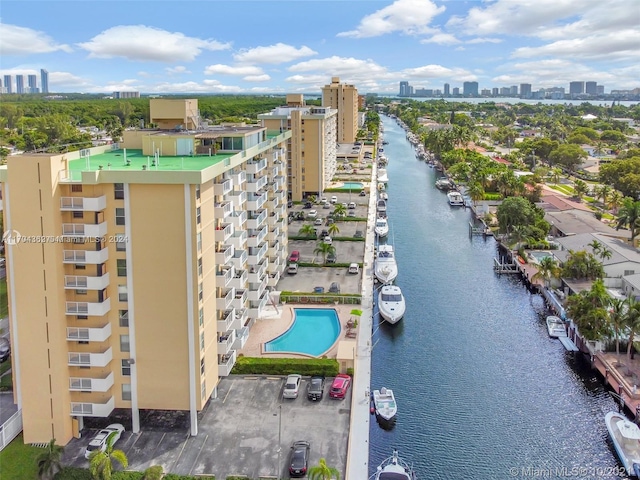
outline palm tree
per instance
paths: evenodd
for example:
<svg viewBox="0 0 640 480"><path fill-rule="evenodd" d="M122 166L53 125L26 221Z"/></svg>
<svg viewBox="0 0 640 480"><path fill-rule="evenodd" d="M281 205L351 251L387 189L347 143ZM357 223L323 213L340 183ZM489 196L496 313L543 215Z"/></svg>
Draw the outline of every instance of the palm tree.
<svg viewBox="0 0 640 480"><path fill-rule="evenodd" d="M56 473L62 469L61 461L61 457L64 451L64 447L55 444L55 439L52 439L48 444L45 452L41 453L37 458L38 472L38 478L41 480L52 480Z"/></svg>
<svg viewBox="0 0 640 480"><path fill-rule="evenodd" d="M319 242L317 246L314 250L314 254L321 254L323 257L323 263L327 264L326 263L326 258L329 253L335 254L335 248L333 245L323 242Z"/></svg>
<svg viewBox="0 0 640 480"><path fill-rule="evenodd" d="M340 473L336 468L330 467L326 464L326 460L324 458L320 458L318 465L310 467L308 475L309 480L330 480L334 478L337 480L340 480Z"/></svg>
<svg viewBox="0 0 640 480"><path fill-rule="evenodd" d="M619 191L615 190L614 190L610 193L609 198L609 203L608 205L616 214L620 206L623 199L622 195Z"/></svg>
<svg viewBox="0 0 640 480"><path fill-rule="evenodd" d="M601 185L595 189L596 193L595 192L596 199L602 199L602 203L604 208L606 208L609 197L611 193L611 187L608 185L605 184Z"/></svg>
<svg viewBox="0 0 640 480"><path fill-rule="evenodd" d="M630 239L633 242L640 217L640 201L634 201L633 198L627 197L622 201L622 206L618 212L616 230L620 229L622 227L628 226L631 232Z"/></svg>
<svg viewBox="0 0 640 480"><path fill-rule="evenodd" d="M485 195L485 190L480 182L474 182L469 185L467 192L472 200L474 206L476 206L478 201L483 200Z"/></svg>
<svg viewBox="0 0 640 480"><path fill-rule="evenodd" d="M340 232L340 230L337 224L335 222L331 224L330 224L327 230L330 235L333 236L338 233Z"/></svg>
<svg viewBox="0 0 640 480"><path fill-rule="evenodd" d="M574 194L576 198L580 201L581 201L583 196L588 193L588 185L583 181L579 179L574 182Z"/></svg>
<svg viewBox="0 0 640 480"><path fill-rule="evenodd" d="M592 248L594 255L598 256L602 250L604 246L602 243L595 239L586 246L588 246Z"/></svg>
<svg viewBox="0 0 640 480"><path fill-rule="evenodd" d="M336 204L335 208L334 209L334 216L339 216L341 217L346 215L346 212L347 208L342 204Z"/></svg>
<svg viewBox="0 0 640 480"><path fill-rule="evenodd" d="M609 316L609 321L614 333L616 344L616 355L619 356L620 331L625 327L625 316L629 301L617 298L613 298L610 303Z"/></svg>
<svg viewBox="0 0 640 480"><path fill-rule="evenodd" d="M547 256L541 259L538 267L538 271L532 276L532 280L543 279L544 285L547 289L552 278L558 278L560 271L560 269L554 257L550 256Z"/></svg>
<svg viewBox="0 0 640 480"><path fill-rule="evenodd" d="M107 439L106 449L104 451L98 450L93 451L89 457L90 466L89 468L92 478L99 480L110 480L112 476L113 466L114 460L121 464L123 468L127 468L128 464L128 460L124 452L113 448L113 444L115 432L112 432Z"/></svg>
<svg viewBox="0 0 640 480"><path fill-rule="evenodd" d="M624 318L624 325L629 329L629 335L627 353L629 359L633 359L632 350L634 340L637 333L640 333L640 302L637 302L634 297L628 297L628 308Z"/></svg>
<svg viewBox="0 0 640 480"><path fill-rule="evenodd" d="M557 184L559 183L561 175L562 175L562 171L560 168L556 167L551 169L551 176L554 183Z"/></svg>
<svg viewBox="0 0 640 480"><path fill-rule="evenodd" d="M302 236L309 237L313 237L316 235L316 231L315 227L311 224L304 224L300 229L298 233Z"/></svg>

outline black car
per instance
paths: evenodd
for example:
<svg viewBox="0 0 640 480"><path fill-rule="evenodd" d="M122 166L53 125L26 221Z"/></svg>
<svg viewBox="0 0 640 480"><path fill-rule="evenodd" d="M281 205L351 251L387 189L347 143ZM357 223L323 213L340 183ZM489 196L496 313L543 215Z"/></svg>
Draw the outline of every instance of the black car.
<svg viewBox="0 0 640 480"><path fill-rule="evenodd" d="M289 469L289 473L291 477L303 477L307 473L309 453L310 451L310 444L306 441L295 441L291 448L291 459Z"/></svg>
<svg viewBox="0 0 640 480"><path fill-rule="evenodd" d="M359 194L359 196L366 196L366 192L365 190L361 190Z"/></svg>
<svg viewBox="0 0 640 480"><path fill-rule="evenodd" d="M293 201L291 200L290 199L287 203L287 208L292 208L294 205Z"/></svg>
<svg viewBox="0 0 640 480"><path fill-rule="evenodd" d="M309 400L314 401L322 400L325 383L325 377L321 376L312 376L307 386L307 396Z"/></svg>
<svg viewBox="0 0 640 480"><path fill-rule="evenodd" d="M329 235L328 230L324 229L321 232L320 236L323 238Z"/></svg>
<svg viewBox="0 0 640 480"><path fill-rule="evenodd" d="M311 209L313 206L312 202L308 201L304 204L304 209Z"/></svg>
<svg viewBox="0 0 640 480"><path fill-rule="evenodd" d="M327 256L327 263L335 263L336 261L336 257L335 253L328 253Z"/></svg>
<svg viewBox="0 0 640 480"><path fill-rule="evenodd" d="M363 233L364 232L360 230L356 230L356 232L354 234L354 238L362 238L364 237Z"/></svg>
<svg viewBox="0 0 640 480"><path fill-rule="evenodd" d="M340 287L339 283L335 282L331 283L329 290L330 293L340 293Z"/></svg>

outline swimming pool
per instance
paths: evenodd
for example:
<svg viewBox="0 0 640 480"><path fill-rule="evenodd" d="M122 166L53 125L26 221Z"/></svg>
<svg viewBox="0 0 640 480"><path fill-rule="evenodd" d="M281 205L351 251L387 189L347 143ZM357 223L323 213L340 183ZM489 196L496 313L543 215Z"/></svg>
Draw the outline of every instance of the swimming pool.
<svg viewBox="0 0 640 480"><path fill-rule="evenodd" d="M358 191L362 190L364 186L363 183L357 182L344 182L342 186L336 188L340 190L345 190Z"/></svg>
<svg viewBox="0 0 640 480"><path fill-rule="evenodd" d="M528 253L531 258L532 256L534 261L533 263L539 264L542 259L548 257L554 258L554 257L553 253L546 251L530 251Z"/></svg>
<svg viewBox="0 0 640 480"><path fill-rule="evenodd" d="M339 337L341 328L336 309L303 309L295 308L294 313L294 321L290 328L280 336L264 344L264 352L284 352L299 353L317 357L328 351Z"/></svg>

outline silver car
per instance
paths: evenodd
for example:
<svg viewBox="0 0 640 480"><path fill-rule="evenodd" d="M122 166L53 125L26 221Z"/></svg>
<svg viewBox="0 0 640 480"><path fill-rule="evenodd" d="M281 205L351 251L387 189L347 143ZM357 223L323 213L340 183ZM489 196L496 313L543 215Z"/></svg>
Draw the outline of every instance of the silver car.
<svg viewBox="0 0 640 480"><path fill-rule="evenodd" d="M297 374L292 374L287 377L285 385L283 392L283 398L292 399L297 398L301 381L301 375Z"/></svg>

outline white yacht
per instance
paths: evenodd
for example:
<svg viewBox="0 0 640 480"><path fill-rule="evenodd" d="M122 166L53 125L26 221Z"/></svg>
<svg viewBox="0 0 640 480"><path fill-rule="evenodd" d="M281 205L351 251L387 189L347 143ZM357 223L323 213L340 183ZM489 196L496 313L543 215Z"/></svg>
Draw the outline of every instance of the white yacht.
<svg viewBox="0 0 640 480"><path fill-rule="evenodd" d="M378 307L380 314L384 320L391 324L394 324L401 320L405 312L405 300L400 288L395 285L385 285L381 287L378 299Z"/></svg>
<svg viewBox="0 0 640 480"><path fill-rule="evenodd" d="M370 480L416 480L417 477L412 466L398 457L398 452L394 449L392 456L385 459L377 468L376 473L372 476Z"/></svg>
<svg viewBox="0 0 640 480"><path fill-rule="evenodd" d="M376 277L381 283L386 284L394 281L398 274L398 270L392 245L388 245L379 245L375 265L374 273Z"/></svg>
<svg viewBox="0 0 640 480"><path fill-rule="evenodd" d="M548 333L551 338L567 337L567 335L565 327L565 323L559 317L551 315L546 317L546 321Z"/></svg>
<svg viewBox="0 0 640 480"><path fill-rule="evenodd" d="M388 223L386 218L377 218L375 225L374 230L376 234L379 238L386 237L388 233L389 229Z"/></svg>
<svg viewBox="0 0 640 480"><path fill-rule="evenodd" d="M382 199L379 199L377 202L377 212L381 213L385 213L387 209L386 201Z"/></svg>
<svg viewBox="0 0 640 480"><path fill-rule="evenodd" d="M378 173L377 181L381 183L388 183L388 177L386 169L380 169L379 168Z"/></svg>
<svg viewBox="0 0 640 480"><path fill-rule="evenodd" d="M379 198L382 200L387 201L388 199L388 194L386 192L382 192L379 194Z"/></svg>
<svg viewBox="0 0 640 480"><path fill-rule="evenodd" d="M455 190L451 190L447 193L448 201L450 206L464 206L465 202L463 197L461 193Z"/></svg>

